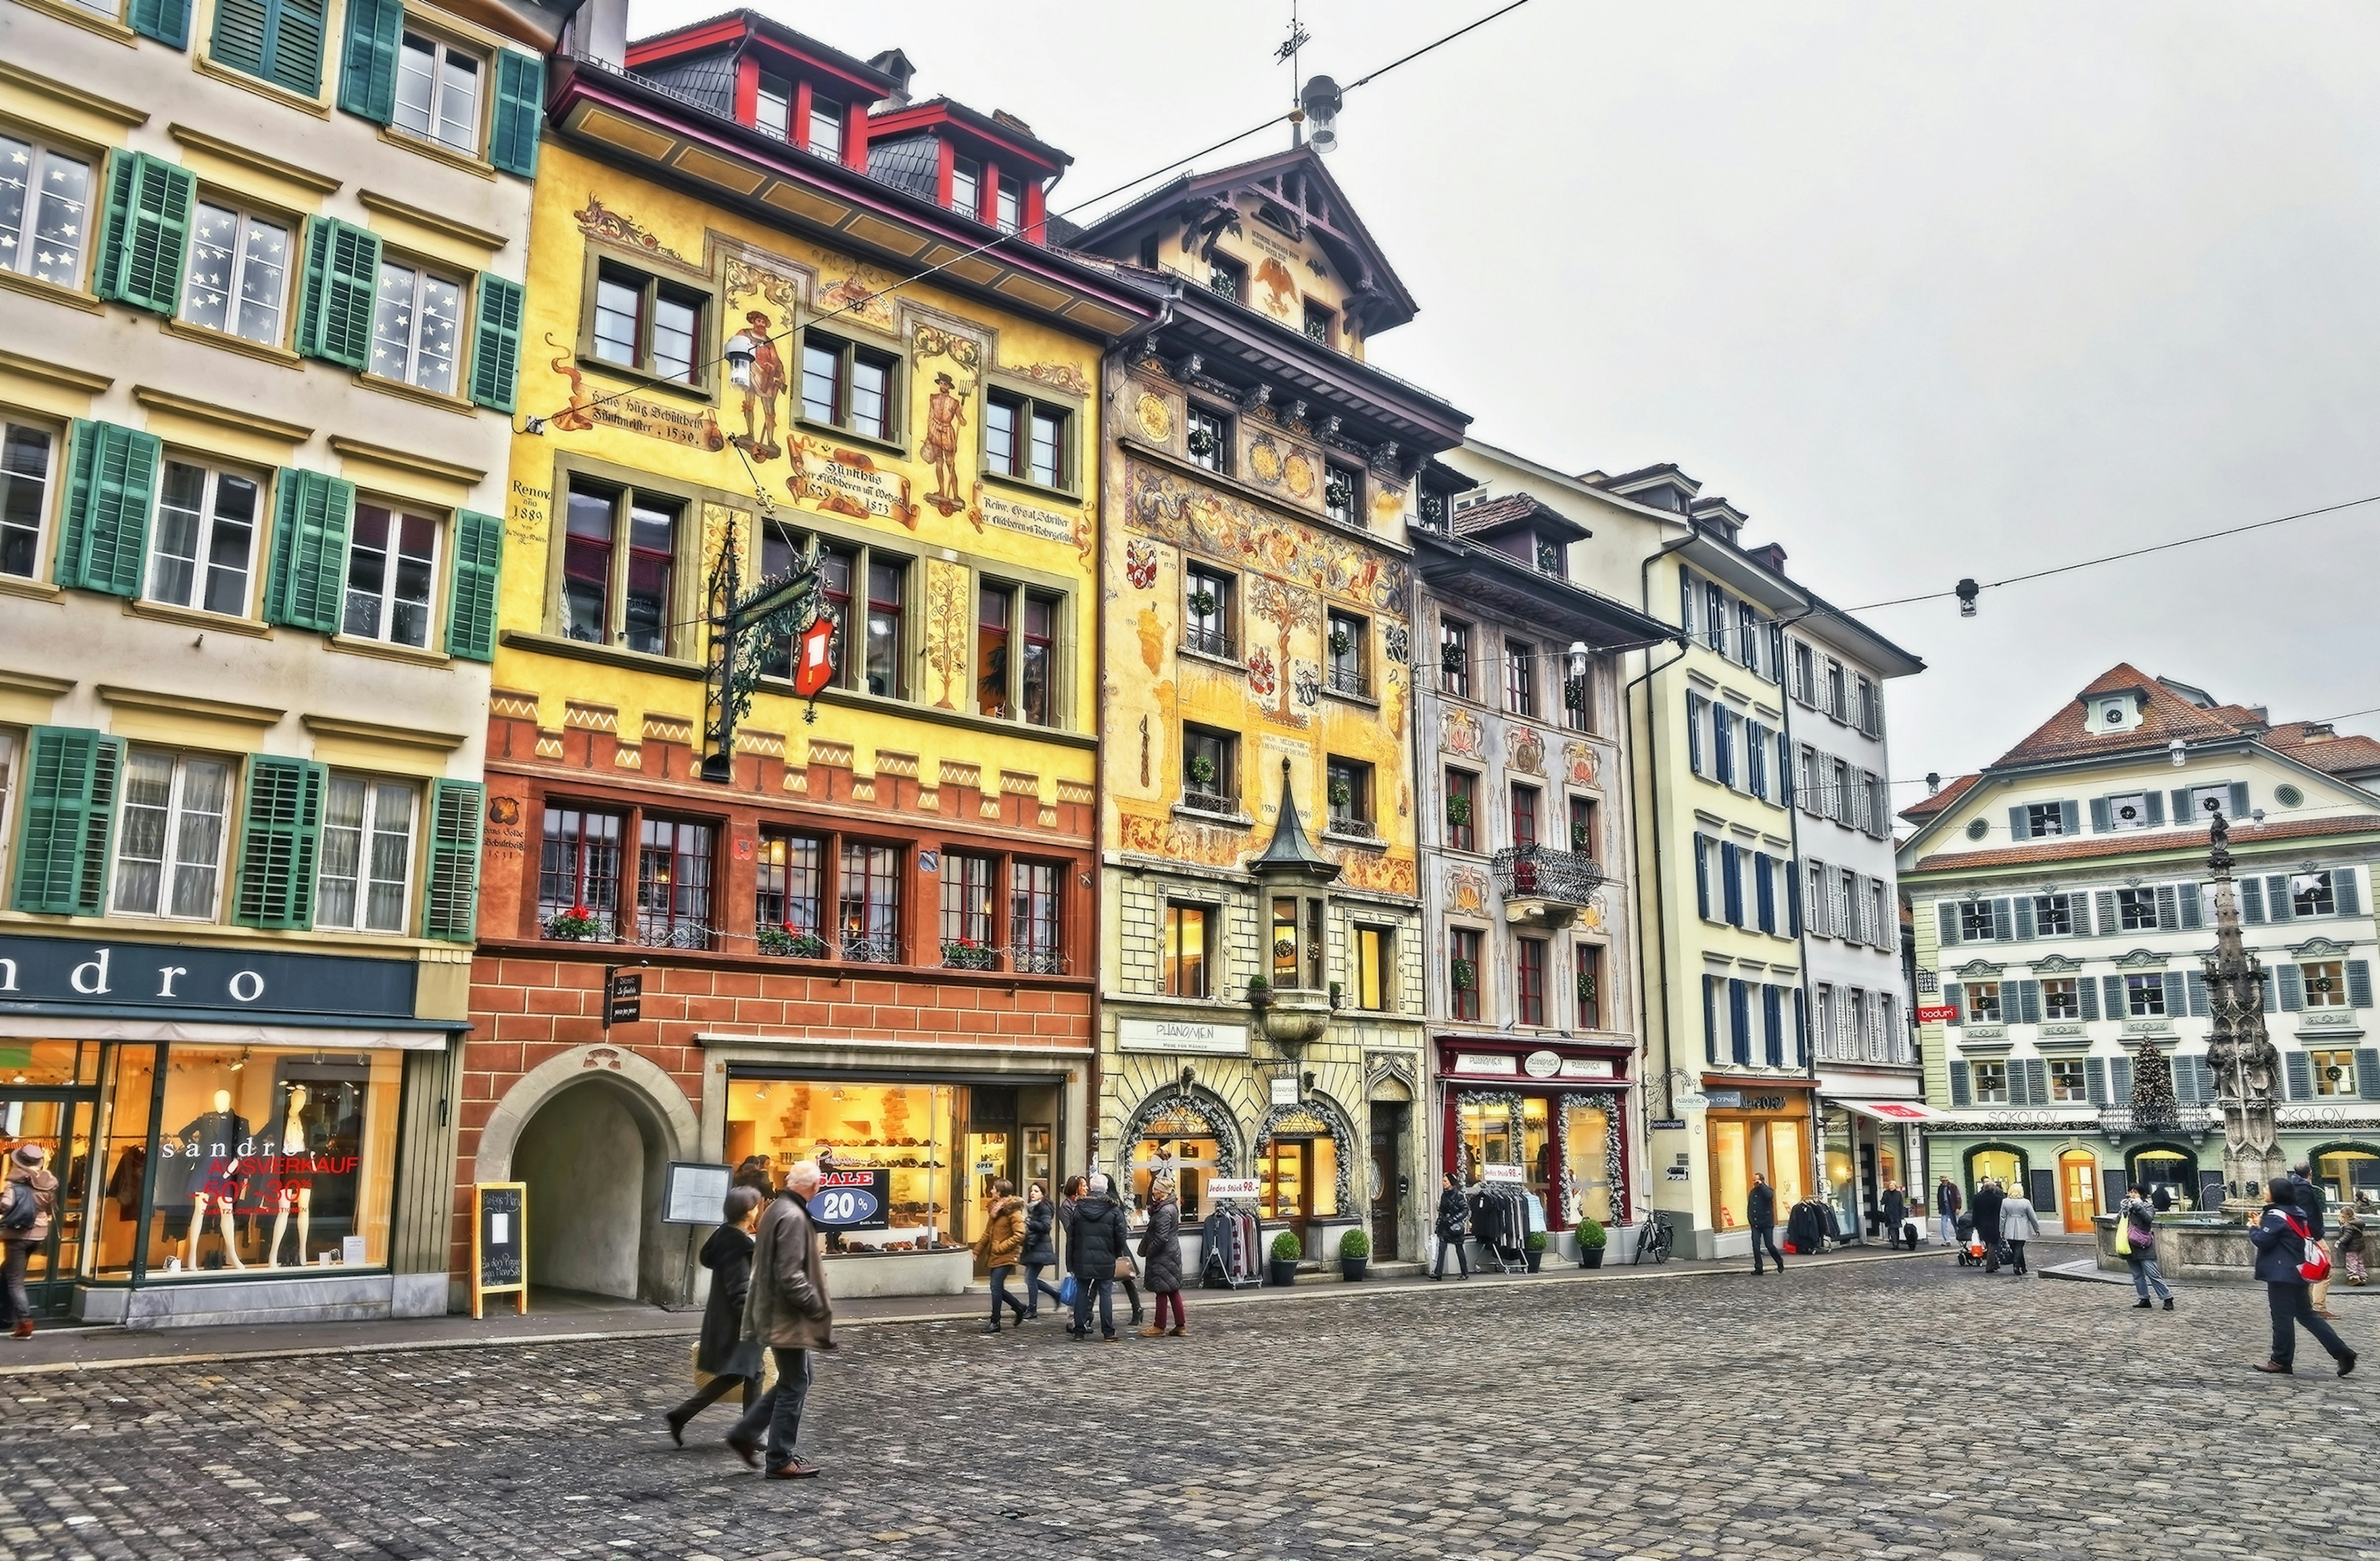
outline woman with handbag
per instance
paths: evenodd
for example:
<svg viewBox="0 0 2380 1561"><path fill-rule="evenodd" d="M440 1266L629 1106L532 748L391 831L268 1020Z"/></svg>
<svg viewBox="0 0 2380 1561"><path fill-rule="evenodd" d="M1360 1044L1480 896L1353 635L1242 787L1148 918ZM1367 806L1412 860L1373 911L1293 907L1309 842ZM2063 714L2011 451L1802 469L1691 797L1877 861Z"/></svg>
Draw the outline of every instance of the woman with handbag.
<svg viewBox="0 0 2380 1561"><path fill-rule="evenodd" d="M2151 1286L2167 1311L2174 1310L2174 1299L2159 1270L2155 1242L2155 1206L2140 1186L2131 1186L2119 1210L2117 1249L2126 1259L2137 1297L2136 1309L2152 1309Z"/></svg>
<svg viewBox="0 0 2380 1561"><path fill-rule="evenodd" d="M743 1407L748 1410L761 1392L764 1365L760 1343L743 1337L744 1313L756 1242L752 1231L763 1195L750 1185L732 1185L724 1199L722 1223L699 1252L699 1262L713 1274L694 1360L696 1373L709 1377L693 1396L664 1415L672 1439L682 1447L684 1428L700 1411L740 1385Z"/></svg>
<svg viewBox="0 0 2380 1561"><path fill-rule="evenodd" d="M2268 1181L2268 1202L2249 1233L2256 1251L2254 1277L2266 1282L2272 1335L2270 1358L2252 1369L2270 1374L2290 1374L2293 1371L2296 1326L2302 1325L2336 1361L2340 1378L2351 1373L2359 1357L2313 1310L2311 1294L2313 1276L2305 1270L2313 1266L2327 1272L2328 1260L2304 1219L2292 1181L2284 1176Z"/></svg>
<svg viewBox="0 0 2380 1561"><path fill-rule="evenodd" d="M1058 1265L1054 1230L1057 1212L1041 1182L1031 1182L1026 1192L1025 1239L1021 1261L1025 1270L1028 1321L1038 1318L1041 1296L1046 1293L1056 1306L1063 1310L1068 1303L1058 1288L1040 1277L1043 1269Z"/></svg>
<svg viewBox="0 0 2380 1561"><path fill-rule="evenodd" d="M1146 1337L1186 1335L1186 1322L1182 1297L1184 1277L1179 1241L1180 1204L1175 1179L1168 1174L1152 1179L1148 1223L1138 1245L1144 1277L1153 1298L1154 1320L1142 1333ZM1170 1331L1165 1325L1169 1305L1175 1322Z"/></svg>

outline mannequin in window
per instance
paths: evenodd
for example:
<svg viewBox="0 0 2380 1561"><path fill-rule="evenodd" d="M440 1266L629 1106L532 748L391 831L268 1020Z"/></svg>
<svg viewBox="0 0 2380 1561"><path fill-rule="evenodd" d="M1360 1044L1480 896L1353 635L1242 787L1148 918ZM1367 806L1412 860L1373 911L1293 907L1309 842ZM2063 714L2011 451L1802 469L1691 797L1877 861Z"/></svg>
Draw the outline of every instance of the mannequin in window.
<svg viewBox="0 0 2380 1561"><path fill-rule="evenodd" d="M267 1256L267 1266L278 1268L283 1240L293 1207L298 1220L297 1266L303 1266L307 1260L311 1195L313 1161L303 1115L310 1095L305 1084L287 1085L281 1126L267 1141L268 1155L277 1186L275 1220Z"/></svg>
<svg viewBox="0 0 2380 1561"><path fill-rule="evenodd" d="M187 1168L187 1197L191 1201L192 1216L182 1261L186 1269L195 1269L199 1245L209 1209L218 1210L225 1264L236 1270L246 1266L237 1253L233 1213L239 1181L239 1147L249 1136L249 1123L232 1111L232 1096L226 1089L214 1092L212 1110L194 1119L175 1136L183 1142Z"/></svg>

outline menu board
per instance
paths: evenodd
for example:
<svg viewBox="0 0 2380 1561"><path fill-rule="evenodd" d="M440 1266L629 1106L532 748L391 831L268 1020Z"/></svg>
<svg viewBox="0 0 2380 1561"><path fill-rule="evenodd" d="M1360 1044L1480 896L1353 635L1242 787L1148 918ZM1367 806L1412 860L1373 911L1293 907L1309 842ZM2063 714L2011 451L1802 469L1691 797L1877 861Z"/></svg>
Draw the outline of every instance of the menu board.
<svg viewBox="0 0 2380 1561"><path fill-rule="evenodd" d="M472 1277L474 1318L483 1317L485 1298L492 1294L515 1296L516 1312L526 1315L528 1281L526 1234L526 1187L525 1183L482 1183L474 1187L474 1221Z"/></svg>

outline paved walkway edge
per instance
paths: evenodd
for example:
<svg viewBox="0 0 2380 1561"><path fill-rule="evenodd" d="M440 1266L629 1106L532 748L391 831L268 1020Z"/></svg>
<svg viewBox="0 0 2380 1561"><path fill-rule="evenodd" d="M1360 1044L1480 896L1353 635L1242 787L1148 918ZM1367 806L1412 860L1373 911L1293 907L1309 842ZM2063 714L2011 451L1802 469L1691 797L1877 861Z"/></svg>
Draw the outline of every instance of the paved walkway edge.
<svg viewBox="0 0 2380 1561"><path fill-rule="evenodd" d="M692 1337L698 1330L699 1313L689 1313L686 1329L583 1330L484 1337L469 1337L424 1340L361 1340L349 1344L275 1349L174 1353L79 1361L0 1365L0 1378L136 1369L145 1366L202 1364L456 1349L530 1347L661 1337ZM1425 1279L1381 1284L1323 1281L1315 1285L1244 1291L1190 1290L1201 1309L1210 1306L1312 1304L1365 1296L1448 1292L1440 1282ZM1591 1270L1566 1270L1524 1277L1495 1277L1476 1293L1506 1288L1752 1277L1739 1266L1645 1265ZM1794 1269L1815 1269L1945 1255L1942 1248L1868 1253L1798 1259ZM838 1323L838 1330L969 1321L978 1315L972 1307L965 1313L943 1312L861 1318Z"/></svg>

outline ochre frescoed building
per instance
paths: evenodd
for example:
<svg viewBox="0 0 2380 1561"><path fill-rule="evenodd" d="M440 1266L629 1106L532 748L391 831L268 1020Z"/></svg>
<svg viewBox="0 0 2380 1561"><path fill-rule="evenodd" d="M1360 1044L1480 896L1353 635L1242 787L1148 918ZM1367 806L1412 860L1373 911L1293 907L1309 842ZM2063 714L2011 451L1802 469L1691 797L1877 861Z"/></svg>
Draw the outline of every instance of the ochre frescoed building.
<svg viewBox="0 0 2380 1561"><path fill-rule="evenodd" d="M1078 237L1164 305L1164 322L1109 358L1102 563L1104 932L1099 1156L1141 1196L1157 1158L1174 1156L1192 1222L1212 1211L1208 1180L1257 1181L1248 1213L1299 1236L1308 1257L1334 1257L1343 1229L1368 1226L1378 1256L1417 1252L1428 1201L1423 1168L1423 965L1412 764L1412 521L1422 462L1459 442L1464 417L1448 404L1364 365L1368 336L1410 319L1415 307L1312 151L1299 150L1167 185Z"/></svg>
<svg viewBox="0 0 2380 1561"><path fill-rule="evenodd" d="M905 56L863 62L744 12L630 46L625 67L574 58L558 66L537 210L520 408L543 421L516 438L489 739L489 822L453 1248L461 1273L474 1182L528 1183L530 1271L540 1285L670 1301L686 1283L688 1237L658 1213L667 1162L820 1157L882 1174L880 1221L840 1235L836 1294L956 1291L993 1178L1049 1180L1086 1154L1093 1043L1097 381L1110 339L1151 319L1153 302L1026 232L1065 159L1013 118L908 97ZM787 573L813 543L834 639L832 680L812 702L793 695L791 649L777 642L735 732L728 779L701 778L716 743L711 621L735 594ZM604 1029L600 998L606 967L643 962L641 1018ZM947 260L946 272L910 286L895 280Z"/></svg>

